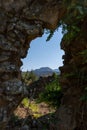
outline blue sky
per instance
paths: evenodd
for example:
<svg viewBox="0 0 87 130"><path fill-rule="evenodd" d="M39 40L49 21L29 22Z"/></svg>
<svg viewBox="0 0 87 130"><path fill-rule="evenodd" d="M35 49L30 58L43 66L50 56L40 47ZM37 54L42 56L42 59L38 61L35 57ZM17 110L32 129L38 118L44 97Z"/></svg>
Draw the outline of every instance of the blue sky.
<svg viewBox="0 0 87 130"><path fill-rule="evenodd" d="M28 51L27 57L23 59L22 58L23 64L24 65L20 68L24 71L37 69L43 67L49 67L53 69L57 69L58 67L63 65L62 62L62 56L64 53L60 48L60 44L62 37L61 28L59 28L58 31L56 31L50 41L46 42L46 37L47 39L48 34L44 33L46 34L43 34L43 36L35 39L34 41L33 39L30 45L30 49Z"/></svg>

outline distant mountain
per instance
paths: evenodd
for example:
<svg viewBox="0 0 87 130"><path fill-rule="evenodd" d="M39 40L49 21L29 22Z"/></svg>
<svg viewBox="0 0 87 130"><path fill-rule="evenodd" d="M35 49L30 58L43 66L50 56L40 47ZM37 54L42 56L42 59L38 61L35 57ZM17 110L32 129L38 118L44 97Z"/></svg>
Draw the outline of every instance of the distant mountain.
<svg viewBox="0 0 87 130"><path fill-rule="evenodd" d="M42 76L43 77L51 76L54 72L55 73L59 75L60 73L59 69L52 69L48 67L41 67L41 68L33 70L32 70L34 74L38 77ZM25 75L26 72L24 72L26 71L22 72L22 75ZM30 72L29 70L28 72Z"/></svg>
<svg viewBox="0 0 87 130"><path fill-rule="evenodd" d="M38 77L43 76L44 77L45 76L49 76L53 74L54 73L59 74L59 70L57 69L54 70L48 67L41 67L43 68L33 70L34 74L38 76Z"/></svg>
<svg viewBox="0 0 87 130"><path fill-rule="evenodd" d="M54 69L53 71L58 74L60 74L60 70L58 69Z"/></svg>

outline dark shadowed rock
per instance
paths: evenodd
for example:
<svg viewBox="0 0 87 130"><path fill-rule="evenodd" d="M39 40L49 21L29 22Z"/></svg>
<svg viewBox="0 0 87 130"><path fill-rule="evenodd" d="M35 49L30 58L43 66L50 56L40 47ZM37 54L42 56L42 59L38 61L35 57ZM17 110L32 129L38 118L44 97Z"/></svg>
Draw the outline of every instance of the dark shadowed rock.
<svg viewBox="0 0 87 130"><path fill-rule="evenodd" d="M37 37L41 37L45 28L52 30L53 29L54 31L59 22L66 12L66 5L64 5L62 0L7 0L0 0L0 130L4 130L4 128L9 120L11 115L21 101L22 99L27 93L25 86L21 81L21 73L20 68L22 65L21 58L22 58L26 57L30 44L31 40L35 39ZM60 80L64 96L62 100L62 103L56 115L57 115L58 122L57 129L55 130L87 130L87 103L81 100L80 100L82 95L86 93L85 88L87 88L87 13L86 13L84 18L78 23L78 27L80 27L80 30L76 36L72 40L69 44L63 39L62 38L61 47L65 52L64 61L64 66L60 68L61 72L61 80ZM86 10L87 7L86 0L84 5ZM81 7L81 10L80 9L78 5L78 10L82 11L83 11ZM85 55L83 55L84 53L85 51Z"/></svg>

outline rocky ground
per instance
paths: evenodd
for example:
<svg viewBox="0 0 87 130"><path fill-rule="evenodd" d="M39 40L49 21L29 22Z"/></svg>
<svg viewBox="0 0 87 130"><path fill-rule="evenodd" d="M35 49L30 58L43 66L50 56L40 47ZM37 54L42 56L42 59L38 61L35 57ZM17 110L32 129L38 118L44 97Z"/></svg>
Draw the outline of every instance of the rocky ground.
<svg viewBox="0 0 87 130"><path fill-rule="evenodd" d="M18 107L15 112L13 116L12 117L12 118L9 122L9 123L6 128L5 130L58 130L56 129L55 120L55 114L51 112L55 111L49 107L49 106L44 103L40 103L39 106L38 113L42 114L43 116L38 117L40 118L36 118L32 115L29 114L33 114L31 110L30 110L26 107L25 107L22 105L18 106Z"/></svg>
<svg viewBox="0 0 87 130"><path fill-rule="evenodd" d="M27 107L22 104L18 106L19 107L15 110L14 114L20 118L20 119L24 118L23 119L30 115L36 118L39 117L46 115L50 113L56 112L54 111L56 110L45 103L44 102L37 104L33 101L32 100L30 107L29 109L29 106Z"/></svg>

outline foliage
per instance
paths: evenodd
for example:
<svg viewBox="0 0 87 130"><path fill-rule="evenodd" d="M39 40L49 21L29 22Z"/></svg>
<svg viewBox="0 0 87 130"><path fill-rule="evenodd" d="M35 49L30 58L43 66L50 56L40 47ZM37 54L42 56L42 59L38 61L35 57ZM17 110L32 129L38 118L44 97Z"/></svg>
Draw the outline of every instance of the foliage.
<svg viewBox="0 0 87 130"><path fill-rule="evenodd" d="M61 88L59 84L59 76L55 74L55 78L54 81L46 85L45 90L45 91L40 94L38 99L37 102L45 102L54 107L58 107L60 104L62 95Z"/></svg>
<svg viewBox="0 0 87 130"><path fill-rule="evenodd" d="M82 29L81 27L83 26L81 26L85 21L85 17L87 20L87 0L63 0L63 6L65 9L66 10L64 16L63 16L58 24L58 27L62 26L62 32L64 36L63 37L62 41L64 41L67 45L67 46L71 44L69 43L73 43L75 39L76 39L80 36L82 35L83 37L85 34L84 35L81 29ZM84 75L84 71L80 73L75 72L68 74L65 75L65 77L72 78L72 77L77 78L80 83L84 83L82 82L85 81L87 76L86 76L87 74L85 74L85 78L83 75ZM82 54L82 63L80 64L85 65L87 64L87 49L86 49L79 53L80 57ZM87 100L87 92L85 89L85 93L82 97L82 100ZM53 35L55 31L54 29L54 32L52 31L49 36L49 40L51 39L52 33Z"/></svg>
<svg viewBox="0 0 87 130"><path fill-rule="evenodd" d="M29 71L31 72L28 71L26 72L22 72L22 81L27 85L28 85L33 82L37 80L38 79L36 75L35 75L33 71Z"/></svg>
<svg viewBox="0 0 87 130"><path fill-rule="evenodd" d="M31 112L30 114L34 116L33 117L37 118L41 116L42 115L38 113L39 109L38 104L34 103L36 102L31 102L29 98L24 98L22 102L23 105L28 108Z"/></svg>
<svg viewBox="0 0 87 130"><path fill-rule="evenodd" d="M69 45L70 41L71 41L75 38L77 37L77 36L80 32L80 24L84 19L84 18L87 14L87 1L85 0L81 1L83 0L70 0L72 1L68 0L63 0L63 6L66 10L66 13L65 14L58 23L57 30L61 25L62 27L62 32L64 35L63 40L67 42ZM54 30L50 30L49 32L49 36L47 37L47 41L49 41L52 37L56 29Z"/></svg>
<svg viewBox="0 0 87 130"><path fill-rule="evenodd" d="M85 20L86 15L87 17L87 0L76 0L78 1L72 0L73 1L63 0L66 2L64 3L69 3L65 6L67 7L67 12L65 16L62 20L63 21L62 23L67 27L65 27L62 29L67 30L67 34L66 32L63 39L66 43L70 44L72 40L76 39L79 35L79 34L81 35L85 35L81 33L84 33L80 31L81 29L81 25ZM86 89L87 87L84 86L84 82L86 82L86 77L87 77L84 71L83 69L82 71L78 73L78 74L77 76L77 72L76 75L73 77L78 76L77 78L80 80L78 80L80 85L81 85L85 88L83 96L81 96L81 100L83 101L87 101L87 89ZM81 64L83 64L81 65L87 64L87 49L84 50L78 54L81 55L83 59Z"/></svg>
<svg viewBox="0 0 87 130"><path fill-rule="evenodd" d="M47 41L49 41L52 37L54 34L55 30L51 30L50 29L49 34L46 40Z"/></svg>
<svg viewBox="0 0 87 130"><path fill-rule="evenodd" d="M74 40L77 36L78 38L78 36L81 32L81 26L80 26L83 21L85 16L86 16L87 12L87 7L85 1L81 2L83 1L76 0L78 1L72 0L73 1L64 0L64 5L66 5L66 9L67 9L66 13L62 19L61 18L61 23L63 31L62 31L64 35L63 40L68 44L70 44L72 40Z"/></svg>

